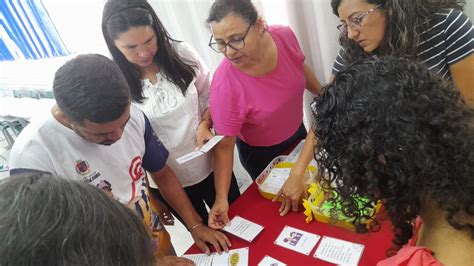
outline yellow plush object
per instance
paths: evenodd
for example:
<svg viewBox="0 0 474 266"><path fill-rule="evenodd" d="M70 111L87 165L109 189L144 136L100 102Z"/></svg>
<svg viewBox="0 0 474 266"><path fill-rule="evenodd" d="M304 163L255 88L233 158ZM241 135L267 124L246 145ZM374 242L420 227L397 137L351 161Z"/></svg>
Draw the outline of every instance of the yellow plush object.
<svg viewBox="0 0 474 266"><path fill-rule="evenodd" d="M310 223L313 219L313 212L314 206L324 200L324 194L321 189L317 183L311 183L308 189L309 195L308 200L304 199L303 200L303 205L305 209L304 213L306 216L306 223ZM316 219L316 214L314 214L314 215Z"/></svg>

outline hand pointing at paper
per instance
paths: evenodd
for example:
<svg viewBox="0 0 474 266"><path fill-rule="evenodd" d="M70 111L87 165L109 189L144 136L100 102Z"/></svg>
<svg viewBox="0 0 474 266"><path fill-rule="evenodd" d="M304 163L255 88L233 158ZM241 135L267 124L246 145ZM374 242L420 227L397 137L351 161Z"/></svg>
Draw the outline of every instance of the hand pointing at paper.
<svg viewBox="0 0 474 266"><path fill-rule="evenodd" d="M227 200L217 200L217 198L209 213L209 215L208 226L213 229L221 229L226 225L229 223L228 212L229 206Z"/></svg>

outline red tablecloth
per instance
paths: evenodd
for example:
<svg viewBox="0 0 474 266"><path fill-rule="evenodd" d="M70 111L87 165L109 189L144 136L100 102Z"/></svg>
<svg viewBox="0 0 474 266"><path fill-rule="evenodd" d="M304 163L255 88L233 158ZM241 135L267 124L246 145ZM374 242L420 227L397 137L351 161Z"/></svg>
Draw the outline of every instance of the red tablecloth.
<svg viewBox="0 0 474 266"><path fill-rule="evenodd" d="M318 243L308 256L302 254L276 245L275 246L274 242L286 224L287 225L323 236L328 236L348 241L365 245L364 251L358 265L368 266L373 265L386 257L386 250L391 246L392 232L392 227L389 221L381 222L381 231L363 234L359 234L334 226L319 222L314 220L307 225L305 221L305 216L302 212L296 213L292 212L283 217L279 216L278 210L280 203L270 201L260 196L257 186L254 182L231 206L229 212L229 218L237 215L264 226L264 230L258 235L252 243L247 242L231 235L227 234L232 243L231 249L245 247L249 247L249 265L257 265L266 254L289 265L334 265L313 257ZM191 254L202 253L196 245L192 245L186 254Z"/></svg>

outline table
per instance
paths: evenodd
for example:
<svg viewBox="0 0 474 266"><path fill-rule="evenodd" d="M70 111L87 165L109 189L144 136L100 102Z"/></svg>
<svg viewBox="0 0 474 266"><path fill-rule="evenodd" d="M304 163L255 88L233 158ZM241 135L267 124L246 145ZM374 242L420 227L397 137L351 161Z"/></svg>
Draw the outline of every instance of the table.
<svg viewBox="0 0 474 266"><path fill-rule="evenodd" d="M301 206L301 211L297 213L292 212L283 217L279 216L278 210L280 203L271 201L260 196L257 186L254 182L230 207L229 212L229 219L238 214L241 217L248 219L265 227L263 231L259 234L251 244L234 236L227 234L232 244L232 249L245 247L249 247L249 265L257 265L266 254L276 259L289 265L335 265L315 258L313 256L316 249L314 248L308 256L299 253L276 245L273 243L286 224L287 225L322 236L328 236L348 241L365 245L364 251L358 265L374 265L379 261L386 257L386 251L391 247L392 233L392 225L388 220L380 221L381 225L380 231L362 234L358 234L338 227L319 222L314 220L310 223L306 224L304 215ZM196 245L192 245L185 254L193 254L202 253Z"/></svg>

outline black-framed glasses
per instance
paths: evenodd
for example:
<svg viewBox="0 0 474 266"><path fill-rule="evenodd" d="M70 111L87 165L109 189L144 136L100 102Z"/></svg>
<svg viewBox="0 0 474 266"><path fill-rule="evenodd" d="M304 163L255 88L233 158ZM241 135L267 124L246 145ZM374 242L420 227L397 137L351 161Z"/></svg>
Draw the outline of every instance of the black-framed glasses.
<svg viewBox="0 0 474 266"><path fill-rule="evenodd" d="M347 32L347 28L349 27L354 30L356 30L360 28L363 20L366 16L382 6L383 5L378 5L362 13L358 16L351 18L349 18L347 23L343 23L337 26L337 28L339 31L344 33Z"/></svg>
<svg viewBox="0 0 474 266"><path fill-rule="evenodd" d="M211 35L208 46L213 50L218 53L225 53L228 45L229 46L236 51L245 47L245 39L249 32L251 27L254 24L249 24L249 25L245 33L242 37L234 38L233 38L227 42L223 41L214 41L213 43L213 35Z"/></svg>

